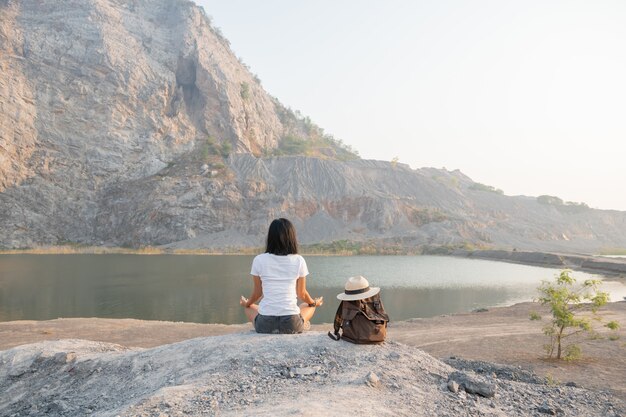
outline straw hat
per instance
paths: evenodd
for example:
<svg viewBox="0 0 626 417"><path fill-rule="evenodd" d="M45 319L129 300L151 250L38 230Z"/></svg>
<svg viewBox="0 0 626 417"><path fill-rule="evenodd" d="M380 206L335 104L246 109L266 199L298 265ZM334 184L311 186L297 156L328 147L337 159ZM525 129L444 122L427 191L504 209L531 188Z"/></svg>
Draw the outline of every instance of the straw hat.
<svg viewBox="0 0 626 417"><path fill-rule="evenodd" d="M379 292L381 288L375 287L370 287L368 281L362 276L358 276L354 277L350 277L346 283L344 292L337 295L338 300L344 300L348 301L359 300L371 297Z"/></svg>

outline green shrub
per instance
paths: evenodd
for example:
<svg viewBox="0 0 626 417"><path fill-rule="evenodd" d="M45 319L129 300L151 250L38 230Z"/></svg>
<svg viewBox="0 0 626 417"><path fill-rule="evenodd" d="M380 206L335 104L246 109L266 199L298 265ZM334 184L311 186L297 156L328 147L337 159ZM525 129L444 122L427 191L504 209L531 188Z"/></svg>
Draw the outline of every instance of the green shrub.
<svg viewBox="0 0 626 417"><path fill-rule="evenodd" d="M459 188L460 182L458 178L453 176L445 175L431 175L431 178L435 181L446 186L454 188Z"/></svg>
<svg viewBox="0 0 626 417"><path fill-rule="evenodd" d="M425 224L431 223L442 222L448 220L448 216L438 208L422 207L413 207L408 210L407 217L410 222L417 226L421 226Z"/></svg>
<svg viewBox="0 0 626 417"><path fill-rule="evenodd" d="M240 86L240 94L242 99L247 100L250 98L250 87L248 83L244 82L242 82Z"/></svg>
<svg viewBox="0 0 626 417"><path fill-rule="evenodd" d="M502 195L504 191L500 189L496 189L495 187L487 185L480 183L476 183L476 182L469 186L469 189L479 191L489 192L498 194Z"/></svg>
<svg viewBox="0 0 626 417"><path fill-rule="evenodd" d="M209 135L205 140L205 141L201 143L200 148L200 156L203 161L208 161L211 155L218 155L219 153L217 145L214 139Z"/></svg>
<svg viewBox="0 0 626 417"><path fill-rule="evenodd" d="M577 312L587 305L591 308L592 318L598 320L597 310L609 301L608 293L599 291L600 280L586 280L580 286L575 286L576 280L570 276L570 270L564 270L556 276L554 281L543 281L539 288L540 296L538 300L542 305L546 305L551 309L552 319L543 330L545 335L549 336L549 343L544 346L550 359L555 353L557 359L562 359L565 352L565 359L575 359L580 357L581 352L579 347L574 344L565 344L572 336L593 331L590 318L578 316Z"/></svg>
<svg viewBox="0 0 626 417"><path fill-rule="evenodd" d="M277 155L306 155L310 149L310 144L307 140L291 135L289 135L284 137L279 141L279 145L276 151Z"/></svg>
<svg viewBox="0 0 626 417"><path fill-rule="evenodd" d="M558 379L554 378L552 374L551 373L547 373L546 376L546 384L550 386L556 386L560 385L560 381Z"/></svg>
<svg viewBox="0 0 626 417"><path fill-rule="evenodd" d="M264 156L300 155L309 156L346 161L360 158L358 152L349 145L343 143L342 139L336 139L314 123L308 116L304 116L299 110L293 110L280 104L276 99L273 99L277 113L282 124L287 128L286 133L278 142L278 146L270 151L262 152Z"/></svg>
<svg viewBox="0 0 626 417"><path fill-rule="evenodd" d="M231 143L224 141L221 146L220 153L223 158L227 158L231 152L232 148Z"/></svg>
<svg viewBox="0 0 626 417"><path fill-rule="evenodd" d="M537 202L541 204L548 205L562 205L564 204L563 200L558 197L554 196L546 195L541 195L536 198Z"/></svg>
<svg viewBox="0 0 626 417"><path fill-rule="evenodd" d="M565 355L564 359L568 361L573 360L580 359L582 355L582 354L581 350L579 346L575 344L570 344L565 350Z"/></svg>
<svg viewBox="0 0 626 417"><path fill-rule="evenodd" d="M209 158L209 148L207 144L203 144L201 150L201 158L204 162L205 161Z"/></svg>
<svg viewBox="0 0 626 417"><path fill-rule="evenodd" d="M556 208L560 211L567 213L576 213L590 209L586 203L582 202L575 202L569 201L565 202L561 199L559 197L547 195L541 195L536 198L537 202L541 204L554 206Z"/></svg>

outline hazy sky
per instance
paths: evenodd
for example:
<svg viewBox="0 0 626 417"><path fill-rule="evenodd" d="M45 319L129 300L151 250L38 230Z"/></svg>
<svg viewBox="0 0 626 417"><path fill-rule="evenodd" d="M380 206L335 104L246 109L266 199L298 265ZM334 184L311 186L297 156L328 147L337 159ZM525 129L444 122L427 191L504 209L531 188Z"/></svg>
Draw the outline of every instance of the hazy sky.
<svg viewBox="0 0 626 417"><path fill-rule="evenodd" d="M503 189L507 195L557 195L566 200L583 201L594 207L626 210L626 0L503 1L383 1L341 0L292 1L284 0L198 0L231 42L232 49L260 78L266 90L288 106L300 110L327 131L359 150L363 158L390 160L395 157L415 168L426 166L460 169L475 180Z"/></svg>

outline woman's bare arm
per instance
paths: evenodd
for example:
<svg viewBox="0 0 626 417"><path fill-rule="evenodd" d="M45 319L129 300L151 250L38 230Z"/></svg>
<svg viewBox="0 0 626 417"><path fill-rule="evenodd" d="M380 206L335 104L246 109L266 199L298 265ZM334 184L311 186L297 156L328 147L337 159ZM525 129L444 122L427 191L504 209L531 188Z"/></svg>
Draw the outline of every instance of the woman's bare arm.
<svg viewBox="0 0 626 417"><path fill-rule="evenodd" d="M245 306L243 307L249 307L253 304L260 300L263 294L262 289L262 282L259 276L253 276L253 281L254 287L251 296L247 299L243 305Z"/></svg>
<svg viewBox="0 0 626 417"><path fill-rule="evenodd" d="M316 299L312 298L306 289L306 277L298 277L296 284L296 293L299 298L304 302L308 304L315 304L320 307L323 303L323 296Z"/></svg>

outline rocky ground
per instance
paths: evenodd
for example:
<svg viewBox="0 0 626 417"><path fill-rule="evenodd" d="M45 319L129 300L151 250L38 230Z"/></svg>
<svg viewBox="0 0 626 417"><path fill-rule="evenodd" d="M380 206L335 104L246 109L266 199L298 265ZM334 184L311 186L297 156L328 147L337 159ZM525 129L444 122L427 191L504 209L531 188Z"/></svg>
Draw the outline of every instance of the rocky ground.
<svg viewBox="0 0 626 417"><path fill-rule="evenodd" d="M622 338L611 342L603 332L595 339L582 341L584 359L574 363L541 360L541 324L527 320L527 313L536 307L531 302L515 306L480 312L394 323L390 329L390 342L380 346L358 346L330 340L325 333L330 325L318 325L304 335L288 336L256 335L247 324L233 326L95 319L64 319L45 322L18 322L0 323L0 350L0 371L0 415L112 415L148 416L171 415L345 415L346 411L358 415L539 415L603 416L626 415L624 372L626 360L623 329L617 335ZM603 313L605 317L624 322L626 303L612 303ZM72 336L100 341L67 339Z"/></svg>
<svg viewBox="0 0 626 417"><path fill-rule="evenodd" d="M379 346L357 346L343 342L334 342L322 332L311 332L296 336L262 335L247 333L199 338L149 349L129 348L113 344L72 340L46 341L0 352L0 414L9 416L46 415L52 416L83 415L107 416L218 415L385 415L476 415L499 416L558 415L576 416L585 415L612 416L626 413L625 404L606 392L595 392L573 386L551 386L543 379L503 367L492 367L478 373L462 365L460 371L414 347L394 342Z"/></svg>

